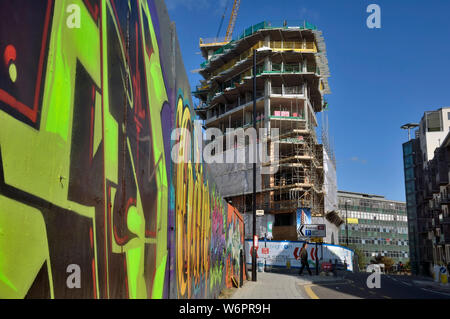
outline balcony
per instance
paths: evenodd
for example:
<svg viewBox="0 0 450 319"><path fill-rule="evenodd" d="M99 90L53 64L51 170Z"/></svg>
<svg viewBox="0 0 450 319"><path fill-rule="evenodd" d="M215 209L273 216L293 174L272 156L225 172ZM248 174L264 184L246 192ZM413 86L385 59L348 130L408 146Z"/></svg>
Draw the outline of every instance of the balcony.
<svg viewBox="0 0 450 319"><path fill-rule="evenodd" d="M271 94L276 95L282 95L280 96L289 95L304 95L304 87L302 86L296 86L288 87L284 86L282 87L272 87L271 90Z"/></svg>
<svg viewBox="0 0 450 319"><path fill-rule="evenodd" d="M245 61L251 61L253 55L253 51L264 48L276 52L292 51L302 53L317 53L318 51L315 42L285 41L270 41L268 46L265 45L264 41L259 41L249 49L240 54L226 63L220 66L219 62L215 62L218 55L222 55L224 51L220 53L213 55L209 60L204 62L200 65L201 69L218 68L212 73L212 77L216 76L225 71L231 68L235 65L239 63L243 63ZM320 73L315 67L313 70L309 68L308 72L313 72Z"/></svg>
<svg viewBox="0 0 450 319"><path fill-rule="evenodd" d="M450 197L448 193L441 193L440 196L440 201L439 201L441 205L449 205L450 203Z"/></svg>

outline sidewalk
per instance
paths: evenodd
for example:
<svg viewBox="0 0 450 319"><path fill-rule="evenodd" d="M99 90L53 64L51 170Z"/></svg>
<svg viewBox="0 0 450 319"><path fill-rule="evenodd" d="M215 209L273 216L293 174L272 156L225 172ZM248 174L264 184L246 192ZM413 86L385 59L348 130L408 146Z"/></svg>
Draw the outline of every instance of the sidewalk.
<svg viewBox="0 0 450 319"><path fill-rule="evenodd" d="M242 288L238 288L232 296L230 296L230 299L309 299L309 297L302 288L301 286L321 282L332 282L342 280L340 277L333 277L311 276L308 275L300 276L296 273L268 272L257 272L257 282L249 281L245 282Z"/></svg>

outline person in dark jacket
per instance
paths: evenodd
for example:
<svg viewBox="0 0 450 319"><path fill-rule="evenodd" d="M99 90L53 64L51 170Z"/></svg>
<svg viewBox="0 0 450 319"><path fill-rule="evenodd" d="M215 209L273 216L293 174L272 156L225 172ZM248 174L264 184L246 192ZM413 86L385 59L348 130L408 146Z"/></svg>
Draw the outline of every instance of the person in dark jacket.
<svg viewBox="0 0 450 319"><path fill-rule="evenodd" d="M299 273L299 275L302 275L303 269L306 267L309 274L310 275L312 275L312 273L309 267L308 260L307 243L304 243L301 249L300 254L298 258L300 259L301 263L301 267Z"/></svg>

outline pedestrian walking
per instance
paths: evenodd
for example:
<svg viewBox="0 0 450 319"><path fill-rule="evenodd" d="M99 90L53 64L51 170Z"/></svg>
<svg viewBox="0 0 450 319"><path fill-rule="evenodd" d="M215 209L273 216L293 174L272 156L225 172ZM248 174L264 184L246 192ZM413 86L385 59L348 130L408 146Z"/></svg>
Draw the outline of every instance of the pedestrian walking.
<svg viewBox="0 0 450 319"><path fill-rule="evenodd" d="M298 258L301 262L301 267L299 273L299 275L302 275L303 270L306 266L306 268L310 276L312 273L309 267L308 260L307 243L305 242L302 247Z"/></svg>

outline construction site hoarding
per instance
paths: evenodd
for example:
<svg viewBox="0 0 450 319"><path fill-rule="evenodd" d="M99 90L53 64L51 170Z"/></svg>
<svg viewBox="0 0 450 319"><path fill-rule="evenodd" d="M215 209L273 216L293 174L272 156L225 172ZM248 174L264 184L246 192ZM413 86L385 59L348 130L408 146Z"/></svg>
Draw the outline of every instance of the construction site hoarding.
<svg viewBox="0 0 450 319"><path fill-rule="evenodd" d="M214 298L240 274L239 256L245 246L243 220L238 211L223 200L208 165L189 162L174 163L171 159L172 146L181 139L171 139L172 130L181 128L192 130L196 116L190 94L191 90L182 59L175 28L163 1L143 0L132 1L112 0L1 0L0 5L0 53L10 71L0 71L0 298L140 299L151 298ZM81 26L72 28L67 25L68 7L79 8Z"/></svg>
<svg viewBox="0 0 450 319"><path fill-rule="evenodd" d="M245 240L246 250L246 257L247 265L251 265L251 258L254 251L256 251L257 257L257 262L269 267L282 268L301 268L301 261L297 258L299 258L300 249L302 248L304 241L270 241L260 240L256 250L252 249L253 242L250 240ZM334 264L346 265L348 271L353 271L354 251L346 247L329 244L309 244L307 248L308 256L308 262L311 268L316 266L316 263L328 262Z"/></svg>

